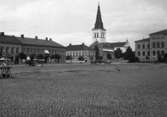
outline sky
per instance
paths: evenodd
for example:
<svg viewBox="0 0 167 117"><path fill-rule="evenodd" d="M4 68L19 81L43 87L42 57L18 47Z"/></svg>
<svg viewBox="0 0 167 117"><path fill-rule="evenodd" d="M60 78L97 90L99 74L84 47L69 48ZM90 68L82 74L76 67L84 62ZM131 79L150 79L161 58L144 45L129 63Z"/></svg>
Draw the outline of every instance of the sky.
<svg viewBox="0 0 167 117"><path fill-rule="evenodd" d="M5 32L5 34L20 36L22 33L27 37L35 37L36 35L40 38L48 37L61 44L65 46L70 43L75 44L79 44L84 43L89 45L93 42L92 35L92 29L94 25L96 17L98 1L100 3L102 15L103 22L104 26L107 31L106 40L109 42L119 42L128 40L133 48L134 46L134 41L137 40L148 37L149 33L155 32L160 30L167 29L167 8L165 5L167 4L167 0L0 0L0 32Z"/></svg>

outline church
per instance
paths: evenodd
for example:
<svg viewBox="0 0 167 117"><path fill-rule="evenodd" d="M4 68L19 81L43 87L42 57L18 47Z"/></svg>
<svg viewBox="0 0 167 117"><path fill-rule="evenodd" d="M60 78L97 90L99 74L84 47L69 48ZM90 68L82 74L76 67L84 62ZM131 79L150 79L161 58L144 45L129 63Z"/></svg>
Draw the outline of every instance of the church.
<svg viewBox="0 0 167 117"><path fill-rule="evenodd" d="M70 45L66 47L66 58L71 58L71 60L78 60L81 56L85 59L84 60L88 62L89 61L93 62L97 60L97 58L101 61L105 62L110 61L110 62L116 60L114 53L114 51L118 49L118 48L122 50L124 53L128 46L129 48L129 43L128 41L122 42L113 42L115 43L107 42L106 39L106 30L103 25L102 17L101 12L100 5L98 5L97 14L95 24L92 30L92 37L93 41L91 45L89 46L87 46L83 44L79 45L75 45L69 44ZM84 54L85 53L87 54Z"/></svg>
<svg viewBox="0 0 167 117"><path fill-rule="evenodd" d="M95 50L95 51L96 55L97 56L103 61L107 61L109 59L113 59L115 58L114 53L115 50L119 48L123 51L125 51L128 46L129 48L129 43L128 41L122 42L117 42L113 43L109 42L106 41L106 30L103 25L102 17L101 12L100 5L98 5L97 14L95 24L93 29L92 30L92 34L93 42L90 46L91 49ZM98 49L98 52L96 52L97 51Z"/></svg>

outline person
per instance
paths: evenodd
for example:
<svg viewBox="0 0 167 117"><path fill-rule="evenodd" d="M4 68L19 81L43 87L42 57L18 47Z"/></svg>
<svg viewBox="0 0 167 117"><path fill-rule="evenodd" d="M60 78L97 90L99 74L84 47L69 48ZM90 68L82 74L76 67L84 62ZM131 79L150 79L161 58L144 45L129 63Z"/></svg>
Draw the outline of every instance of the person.
<svg viewBox="0 0 167 117"><path fill-rule="evenodd" d="M1 77L4 78L9 78L10 77L10 73L9 75L10 71L10 67L6 64L8 63L3 62L1 65Z"/></svg>
<svg viewBox="0 0 167 117"><path fill-rule="evenodd" d="M6 67L7 65L4 61L2 64L2 67Z"/></svg>

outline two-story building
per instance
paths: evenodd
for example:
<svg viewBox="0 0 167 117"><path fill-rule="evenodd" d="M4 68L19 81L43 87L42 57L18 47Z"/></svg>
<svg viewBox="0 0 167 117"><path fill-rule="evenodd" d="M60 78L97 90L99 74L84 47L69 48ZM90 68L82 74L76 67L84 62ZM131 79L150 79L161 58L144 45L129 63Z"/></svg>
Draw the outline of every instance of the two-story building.
<svg viewBox="0 0 167 117"><path fill-rule="evenodd" d="M161 30L163 31L159 31L154 33L149 34L149 38L136 41L135 42L135 53L136 57L138 57L141 62L152 62L157 61L159 57L163 58L166 53L167 55L167 30Z"/></svg>
<svg viewBox="0 0 167 117"><path fill-rule="evenodd" d="M73 60L71 61L80 61L78 60L82 57L85 62L88 62L94 59L95 55L95 54L94 50L93 50L87 46L83 43L80 45L75 45L69 44L66 49L66 57L71 57L69 58Z"/></svg>
<svg viewBox="0 0 167 117"><path fill-rule="evenodd" d="M21 48L21 43L15 36L5 35L4 32L1 32L0 35L0 57L2 57L10 59L11 61L15 61L17 57L17 55L21 52L22 46Z"/></svg>
<svg viewBox="0 0 167 117"><path fill-rule="evenodd" d="M47 39L39 39L36 35L35 38L24 37L24 35L22 35L19 37L15 36L5 35L3 31L1 34L0 32L0 57L4 57L8 59L10 59L11 62L18 63L20 58L19 57L21 53L25 55L26 56L34 56L36 59L38 55L42 56L46 56L46 53L49 58L53 58L55 56L60 56L56 58L59 58L58 62L65 62L65 54L66 48L60 44L59 44L51 39L45 38Z"/></svg>

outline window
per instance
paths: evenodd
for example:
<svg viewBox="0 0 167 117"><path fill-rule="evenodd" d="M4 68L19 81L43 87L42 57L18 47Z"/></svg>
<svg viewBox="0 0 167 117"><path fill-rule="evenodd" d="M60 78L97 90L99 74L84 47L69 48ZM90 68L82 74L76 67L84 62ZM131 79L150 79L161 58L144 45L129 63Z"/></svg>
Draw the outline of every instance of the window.
<svg viewBox="0 0 167 117"><path fill-rule="evenodd" d="M161 43L157 42L157 48L160 48L160 44Z"/></svg>
<svg viewBox="0 0 167 117"><path fill-rule="evenodd" d="M157 53L158 57L160 55L160 51L158 49Z"/></svg>
<svg viewBox="0 0 167 117"><path fill-rule="evenodd" d="M0 54L4 53L3 52L3 47L0 47Z"/></svg>
<svg viewBox="0 0 167 117"><path fill-rule="evenodd" d="M27 53L29 53L29 48L27 48Z"/></svg>
<svg viewBox="0 0 167 117"><path fill-rule="evenodd" d="M96 38L96 33L94 33L94 38Z"/></svg>
<svg viewBox="0 0 167 117"><path fill-rule="evenodd" d="M16 51L16 53L19 53L19 48L17 46Z"/></svg>
<svg viewBox="0 0 167 117"><path fill-rule="evenodd" d="M152 46L153 46L154 49L155 47L155 43L154 41Z"/></svg>
<svg viewBox="0 0 167 117"><path fill-rule="evenodd" d="M148 44L147 46L148 50L150 48L150 44Z"/></svg>
<svg viewBox="0 0 167 117"><path fill-rule="evenodd" d="M150 52L148 50L147 55L150 56Z"/></svg>
<svg viewBox="0 0 167 117"><path fill-rule="evenodd" d="M145 49L145 45L143 43L143 49Z"/></svg>
<svg viewBox="0 0 167 117"><path fill-rule="evenodd" d="M145 56L145 52L143 50L143 56Z"/></svg>
<svg viewBox="0 0 167 117"><path fill-rule="evenodd" d="M138 51L138 56L140 56L140 51Z"/></svg>
<svg viewBox="0 0 167 117"><path fill-rule="evenodd" d="M104 33L102 31L101 36L101 38L104 38Z"/></svg>
<svg viewBox="0 0 167 117"><path fill-rule="evenodd" d="M153 52L153 56L157 55L156 54L154 50Z"/></svg>
<svg viewBox="0 0 167 117"><path fill-rule="evenodd" d="M161 54L162 55L166 54L165 53L162 49Z"/></svg>
<svg viewBox="0 0 167 117"><path fill-rule="evenodd" d="M14 54L14 47L12 47L11 50L11 54Z"/></svg>
<svg viewBox="0 0 167 117"><path fill-rule="evenodd" d="M9 51L9 47L6 47L6 53L10 52Z"/></svg>
<svg viewBox="0 0 167 117"><path fill-rule="evenodd" d="M25 53L25 48L23 48L22 52Z"/></svg>
<svg viewBox="0 0 167 117"><path fill-rule="evenodd" d="M99 36L97 32L97 34L97 39Z"/></svg>
<svg viewBox="0 0 167 117"><path fill-rule="evenodd" d="M165 47L165 43L163 42L161 42L161 48L164 48Z"/></svg>
<svg viewBox="0 0 167 117"><path fill-rule="evenodd" d="M140 44L139 45L138 43L137 48L140 49Z"/></svg>

